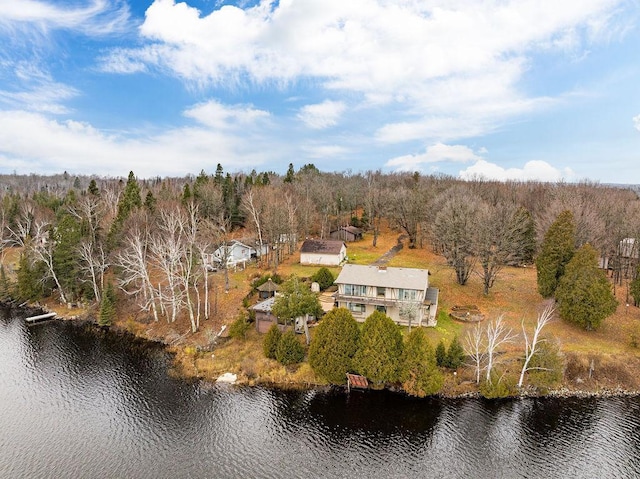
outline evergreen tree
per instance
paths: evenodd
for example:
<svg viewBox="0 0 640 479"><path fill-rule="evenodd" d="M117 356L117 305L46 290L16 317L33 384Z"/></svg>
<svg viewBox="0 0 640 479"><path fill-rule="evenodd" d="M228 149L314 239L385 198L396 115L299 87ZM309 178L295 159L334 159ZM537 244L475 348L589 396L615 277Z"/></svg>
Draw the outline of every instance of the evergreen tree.
<svg viewBox="0 0 640 479"><path fill-rule="evenodd" d="M580 248L566 266L564 274L560 279L556 293L556 299L559 304L558 310L563 319L577 324L588 330L597 329L604 319L615 312L617 304L605 272L598 267L598 252L591 246L587 244Z"/></svg>
<svg viewBox="0 0 640 479"><path fill-rule="evenodd" d="M402 335L397 325L385 314L379 311L374 311L365 321L362 329L360 345L354 357L354 366L359 373L379 385L390 382L395 382L399 380L400 360L403 348Z"/></svg>
<svg viewBox="0 0 640 479"><path fill-rule="evenodd" d="M420 397L437 393L442 388L444 381L442 372L438 369L434 351L429 343L425 332L423 328L414 328L409 335L404 346L401 362L402 366L401 370L400 379L404 390L409 394Z"/></svg>
<svg viewBox="0 0 640 479"><path fill-rule="evenodd" d="M95 179L91 179L87 191L90 195L95 196L99 196L100 193L96 183Z"/></svg>
<svg viewBox="0 0 640 479"><path fill-rule="evenodd" d="M640 305L640 274L637 274L635 278L631 281L630 286L630 293L634 300L634 305L636 306Z"/></svg>
<svg viewBox="0 0 640 479"><path fill-rule="evenodd" d="M526 208L522 207L516 212L513 223L521 225L519 232L521 236L519 243L519 259L527 264L531 264L534 260L536 249L536 231L535 222L530 212Z"/></svg>
<svg viewBox="0 0 640 479"><path fill-rule="evenodd" d="M554 222L547 231L541 246L541 250L536 260L538 290L541 295L546 298L553 296L558 286L558 282L564 273L565 267L572 257L575 251L576 235L576 228L573 214L568 210L559 214Z"/></svg>
<svg viewBox="0 0 640 479"><path fill-rule="evenodd" d="M0 264L0 302L5 302L11 299L12 295L11 289L11 285L7 277L6 272L3 265Z"/></svg>
<svg viewBox="0 0 640 479"><path fill-rule="evenodd" d="M447 363L447 358L446 349L443 339L442 341L441 339L436 348L435 353L437 366L441 367L445 367Z"/></svg>
<svg viewBox="0 0 640 479"><path fill-rule="evenodd" d="M353 358L357 351L360 337L360 331L357 323L348 309L344 308L335 308L326 314L317 327L309 351L309 364L318 376L334 384L344 384L346 380L346 372L353 372Z"/></svg>
<svg viewBox="0 0 640 479"><path fill-rule="evenodd" d="M316 294L312 292L308 286L300 281L296 276L283 283L272 307L272 314L281 319L286 321L293 320L299 317L303 317L308 314L317 318L321 316L323 311L318 298Z"/></svg>
<svg viewBox="0 0 640 479"><path fill-rule="evenodd" d="M455 336L450 344L447 352L446 361L446 367L452 369L456 369L463 365L465 353L463 347L459 341L457 336Z"/></svg>
<svg viewBox="0 0 640 479"><path fill-rule="evenodd" d="M330 287L334 283L334 279L333 275L329 269L325 267L321 267L311 278L312 282L317 282L321 290L323 291Z"/></svg>
<svg viewBox="0 0 640 479"><path fill-rule="evenodd" d="M124 223L134 208L138 208L142 206L142 202L140 188L134 175L133 171L130 171L123 193L118 203L118 208L115 220L113 221L108 237L109 246L114 246L120 241L119 237Z"/></svg>
<svg viewBox="0 0 640 479"><path fill-rule="evenodd" d="M304 346L301 344L293 330L288 330L281 336L276 349L276 360L285 366L302 362L304 360L305 350Z"/></svg>
<svg viewBox="0 0 640 479"><path fill-rule="evenodd" d="M273 324L267 332L263 340L263 350L265 357L272 359L276 359L277 348L282 334L277 324Z"/></svg>
<svg viewBox="0 0 640 479"><path fill-rule="evenodd" d="M183 188L182 203L185 204L189 203L189 202L193 197L192 192L191 194L191 189L188 183L186 183Z"/></svg>
<svg viewBox="0 0 640 479"><path fill-rule="evenodd" d="M288 167L288 168L287 172L283 181L286 183L292 183L293 181L295 176L294 167L292 163L290 163Z"/></svg>
<svg viewBox="0 0 640 479"><path fill-rule="evenodd" d="M63 291L68 300L80 297L82 284L79 280L80 272L79 256L77 253L79 245L82 239L82 231L81 226L77 219L69 214L62 214L57 223L55 228L51 229L49 241L54 245L53 254L53 268Z"/></svg>
<svg viewBox="0 0 640 479"><path fill-rule="evenodd" d="M43 277L39 273L38 268L31 266L26 255L21 253L17 274L17 279L16 292L19 300L24 301L34 301L40 299L42 296L42 289L39 282L39 277Z"/></svg>
<svg viewBox="0 0 640 479"><path fill-rule="evenodd" d="M106 288L103 292L100 307L98 324L101 326L111 326L116 318L116 310L115 306L116 302L115 292L110 282Z"/></svg>
<svg viewBox="0 0 640 479"><path fill-rule="evenodd" d="M152 192L148 191L145 198L144 205L147 210L151 213L154 213L156 208L157 201Z"/></svg>

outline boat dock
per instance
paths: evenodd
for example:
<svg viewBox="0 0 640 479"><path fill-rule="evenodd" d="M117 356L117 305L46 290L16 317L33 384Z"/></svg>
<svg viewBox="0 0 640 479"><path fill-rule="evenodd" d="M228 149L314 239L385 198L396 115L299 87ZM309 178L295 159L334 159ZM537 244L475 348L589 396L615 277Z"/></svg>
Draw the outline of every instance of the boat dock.
<svg viewBox="0 0 640 479"><path fill-rule="evenodd" d="M31 324L47 320L52 319L56 316L56 312L52 312L39 315L24 318L26 322Z"/></svg>

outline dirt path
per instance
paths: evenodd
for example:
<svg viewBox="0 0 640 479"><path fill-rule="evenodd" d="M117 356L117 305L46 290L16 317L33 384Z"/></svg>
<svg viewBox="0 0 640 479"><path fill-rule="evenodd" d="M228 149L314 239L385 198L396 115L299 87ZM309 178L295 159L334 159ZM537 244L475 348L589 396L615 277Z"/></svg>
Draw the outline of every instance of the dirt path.
<svg viewBox="0 0 640 479"><path fill-rule="evenodd" d="M379 259L375 261L372 265L377 266L382 266L387 264L390 259L394 257L397 253L403 249L403 240L406 239L406 235L400 235L397 240L397 244L388 251L382 255Z"/></svg>

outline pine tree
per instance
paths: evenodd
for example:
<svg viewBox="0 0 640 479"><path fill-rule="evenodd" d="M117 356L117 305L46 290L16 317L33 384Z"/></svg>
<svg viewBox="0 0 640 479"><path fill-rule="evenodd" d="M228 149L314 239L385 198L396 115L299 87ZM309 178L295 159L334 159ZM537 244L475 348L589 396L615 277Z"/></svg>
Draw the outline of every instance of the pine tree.
<svg viewBox="0 0 640 479"><path fill-rule="evenodd" d="M294 166L291 162L288 167L288 168L287 172L283 181L286 183L292 183L294 179L295 174L294 170Z"/></svg>
<svg viewBox="0 0 640 479"><path fill-rule="evenodd" d="M21 254L17 273L17 279L16 292L19 300L24 301L33 301L42 298L42 289L40 286L38 279L39 276L37 267L32 267L29 262L27 257L25 254Z"/></svg>
<svg viewBox="0 0 640 479"><path fill-rule="evenodd" d="M634 300L634 305L636 306L640 305L640 274L637 274L635 278L631 281L630 285L630 293Z"/></svg>
<svg viewBox="0 0 640 479"><path fill-rule="evenodd" d="M463 365L464 359L464 349L459 341L457 336L455 336L450 344L447 352L446 361L446 367L452 369L456 369Z"/></svg>
<svg viewBox="0 0 640 479"><path fill-rule="evenodd" d="M276 360L285 366L302 362L304 360L305 350L304 346L301 344L293 330L288 330L281 336L276 349Z"/></svg>
<svg viewBox="0 0 640 479"><path fill-rule="evenodd" d="M577 324L588 330L593 330L598 328L604 319L615 312L617 304L605 272L598 267L598 252L591 246L587 244L580 248L566 266L564 274L560 280L556 292L556 299L559 304L558 310L563 319Z"/></svg>
<svg viewBox="0 0 640 479"><path fill-rule="evenodd" d="M87 191L90 195L97 196L99 196L100 193L96 183L95 179L91 179Z"/></svg>
<svg viewBox="0 0 640 479"><path fill-rule="evenodd" d="M437 366L441 367L445 367L447 362L447 358L446 349L443 339L442 341L441 339L436 348L435 353Z"/></svg>
<svg viewBox="0 0 640 479"><path fill-rule="evenodd" d="M436 360L434 351L429 343L425 332L423 328L414 328L409 335L405 343L401 363L402 364L400 378L402 382L403 389L409 394L420 397L437 393L442 388L444 381L442 373L438 368L436 364Z"/></svg>
<svg viewBox="0 0 640 479"><path fill-rule="evenodd" d="M263 351L266 358L272 359L276 359L276 355L278 344L282 335L282 333L279 328L277 324L273 324L267 332L263 340Z"/></svg>
<svg viewBox="0 0 640 479"><path fill-rule="evenodd" d="M564 273L565 267L572 257L575 251L576 233L576 228L573 214L568 210L561 213L547 231L541 246L541 250L536 260L538 290L541 295L546 298L553 296L558 286L558 282Z"/></svg>
<svg viewBox="0 0 640 479"><path fill-rule="evenodd" d="M103 292L100 307L98 324L101 326L111 326L116 317L116 310L115 306L116 302L115 292L110 282L106 288Z"/></svg>
<svg viewBox="0 0 640 479"><path fill-rule="evenodd" d="M317 327L309 351L309 364L318 376L334 384L344 384L346 380L346 373L353 372L353 358L358 348L360 333L358 325L350 311L345 308L336 308L327 313Z"/></svg>
<svg viewBox="0 0 640 479"><path fill-rule="evenodd" d="M397 325L385 314L379 311L374 311L365 321L362 330L359 348L354 357L354 366L359 373L379 385L399 381L400 360L403 348L402 335Z"/></svg>

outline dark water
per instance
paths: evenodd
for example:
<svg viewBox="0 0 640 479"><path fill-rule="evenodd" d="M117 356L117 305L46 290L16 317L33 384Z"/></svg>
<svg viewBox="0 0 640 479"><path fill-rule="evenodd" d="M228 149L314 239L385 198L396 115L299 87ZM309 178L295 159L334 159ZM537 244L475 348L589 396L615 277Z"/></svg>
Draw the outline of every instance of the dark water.
<svg viewBox="0 0 640 479"><path fill-rule="evenodd" d="M179 477L226 478L280 478L501 477L546 478L569 477L640 477L640 399L526 400L495 402L475 400L416 400L386 393L355 393L283 392L260 388L239 389L181 382L167 376L168 359L161 350L129 344L124 338L97 334L60 321L27 327L21 319L4 317L0 311L0 478L175 478Z"/></svg>

